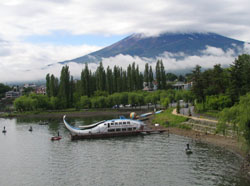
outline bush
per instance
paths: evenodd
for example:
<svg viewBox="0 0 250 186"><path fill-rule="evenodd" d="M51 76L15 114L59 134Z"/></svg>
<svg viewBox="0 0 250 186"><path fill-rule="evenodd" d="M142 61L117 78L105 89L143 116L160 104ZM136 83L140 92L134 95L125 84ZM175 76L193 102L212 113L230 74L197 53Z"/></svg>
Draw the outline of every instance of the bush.
<svg viewBox="0 0 250 186"><path fill-rule="evenodd" d="M164 98L161 102L161 106L162 105L167 109L170 103L170 101L168 97Z"/></svg>
<svg viewBox="0 0 250 186"><path fill-rule="evenodd" d="M91 103L90 99L86 96L81 96L80 101L80 108L86 108L84 109L91 108Z"/></svg>

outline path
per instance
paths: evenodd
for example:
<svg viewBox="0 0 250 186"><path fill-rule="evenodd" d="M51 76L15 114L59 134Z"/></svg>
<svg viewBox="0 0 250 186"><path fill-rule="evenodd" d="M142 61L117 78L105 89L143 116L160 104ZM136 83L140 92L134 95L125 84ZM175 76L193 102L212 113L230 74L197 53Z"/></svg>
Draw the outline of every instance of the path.
<svg viewBox="0 0 250 186"><path fill-rule="evenodd" d="M189 116L181 114L177 114L177 112L175 108L172 112L172 114L176 115L191 118L189 119L199 120L211 122L218 123L218 121L216 120L204 118L197 117L193 116Z"/></svg>

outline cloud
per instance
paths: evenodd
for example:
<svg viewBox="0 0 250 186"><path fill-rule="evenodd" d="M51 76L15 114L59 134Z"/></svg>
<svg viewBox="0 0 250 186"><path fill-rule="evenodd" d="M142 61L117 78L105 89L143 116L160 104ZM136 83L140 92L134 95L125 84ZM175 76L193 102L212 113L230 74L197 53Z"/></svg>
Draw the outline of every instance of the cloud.
<svg viewBox="0 0 250 186"><path fill-rule="evenodd" d="M0 34L9 39L26 35L43 34L48 34L55 30L64 30L74 34L102 34L106 35L123 34L128 34L136 32L155 33L166 31L210 31L244 40L249 40L250 36L250 27L249 23L250 13L250 3L246 0L240 0L236 1L232 0L222 1L218 0L204 1L194 0L190 1L182 0L157 0L153 1L145 0L128 0L123 2L112 0L93 0L89 1L69 0L60 1L56 0L51 1L47 0L2 0L0 4L1 27Z"/></svg>
<svg viewBox="0 0 250 186"><path fill-rule="evenodd" d="M124 1L108 0L93 0L89 1L71 0L0 0L0 7L0 82L16 80L30 80L42 78L47 71L57 73L60 71L60 66L55 65L51 67L51 71L47 69L43 71L36 70L44 67L49 64L75 58L96 50L101 48L96 46L88 46L84 43L80 46L75 46L63 45L57 46L50 43L44 44L37 44L25 42L22 39L29 36L46 35L54 34L58 30L75 35L94 34L106 36L115 35L128 35L132 33L145 33L145 35L154 35L163 32L214 32L237 39L249 42L250 34L250 26L249 22L250 14L250 3L246 0L229 0L225 1L217 0L204 1L196 0L189 1L185 0L128 0ZM187 68L197 63L207 66L216 63L220 63L227 64L233 62L232 51L225 52L219 49L208 47L204 52L202 58L198 56L193 56L187 57L183 54L175 54L165 53L162 57L167 69ZM120 55L113 58L104 59L105 63L110 66L116 63L125 67L127 63L135 61L142 66L148 61L154 62L150 59ZM176 61L170 56L181 55L185 57L182 61ZM72 63L72 69L79 70ZM250 48L246 43L245 49Z"/></svg>
<svg viewBox="0 0 250 186"><path fill-rule="evenodd" d="M141 71L143 72L146 63L150 63L150 66L151 64L153 68L155 68L157 60L162 60L164 65L167 72L172 72L176 73L181 72L187 72L194 68L197 64L203 67L204 69L211 68L216 64L220 64L224 67L231 65L235 58L235 54L233 50L229 50L224 52L222 49L209 46L207 46L205 50L201 51L202 55L201 56L195 55L191 56L187 56L183 53L175 53L165 52L161 55L155 59L149 58L142 58L137 56L133 57L128 55L123 55L121 54L114 57L108 58L103 58L102 60L105 67L109 66L112 67L115 65L121 66L122 68L126 69L128 65L133 63L134 62L139 65ZM250 48L246 48L243 50L247 50L250 51Z"/></svg>
<svg viewBox="0 0 250 186"><path fill-rule="evenodd" d="M75 58L83 54L86 54L100 49L102 47L83 45L77 46L73 46L67 45L65 46L45 44L36 45L28 43L14 42L6 42L2 43L0 42L0 78L0 82L23 81L32 81L44 79L45 75L48 73L54 73L58 75L61 69L61 66L53 65L53 67L46 68L48 65L57 63L59 61L63 61L67 59Z"/></svg>
<svg viewBox="0 0 250 186"><path fill-rule="evenodd" d="M85 53L94 48L89 48L85 46L78 48L73 46L63 47L55 47L47 46L52 53L47 53L48 49L44 46L39 48L39 53L43 53L45 55L39 55L34 52L33 55L29 54L27 55L25 52L29 51L32 46L25 46L25 49L18 47L14 50L19 52L16 57L17 61L13 64L6 65L0 64L0 68L2 72L0 75L0 79L4 82L19 81L31 81L44 80L47 73L53 74L57 77L60 77L60 72L63 65L54 62L64 58L70 54L72 59L78 52L82 52L85 47ZM235 54L233 50L224 51L218 48L207 46L207 48L200 52L204 55L198 56L197 55L191 56L187 56L183 53L173 53L165 52L161 55L155 59L135 56L125 55L120 54L116 56L102 59L103 65L105 69L109 66L109 67L113 68L115 65L124 68L122 69L127 69L128 65L134 62L138 65L142 73L144 70L145 64L148 63L153 67L153 70L155 70L157 60L162 60L164 65L167 72L181 73L185 72L186 73L191 71L196 65L200 65L203 69L212 68L216 64L220 64L224 67L229 66L233 62L235 58ZM86 65L73 62L68 63L68 64L71 75L72 75L77 79L79 78L82 70ZM99 64L93 63L89 63L88 66L92 72L96 71ZM29 55L37 59L35 60L40 62L35 65L29 63ZM246 44L243 51L250 53L250 45ZM47 60L47 63L43 63L47 59L53 59L52 61ZM63 56L56 56L59 52ZM22 62L17 60L23 58L24 58ZM22 65L25 63L25 67ZM34 51L38 50L36 48ZM177 60L176 58L181 58Z"/></svg>

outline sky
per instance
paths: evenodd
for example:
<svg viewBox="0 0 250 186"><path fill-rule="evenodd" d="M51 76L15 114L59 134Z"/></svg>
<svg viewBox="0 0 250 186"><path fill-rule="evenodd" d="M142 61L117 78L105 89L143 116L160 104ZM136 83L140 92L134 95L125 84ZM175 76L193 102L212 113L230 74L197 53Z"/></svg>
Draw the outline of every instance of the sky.
<svg viewBox="0 0 250 186"><path fill-rule="evenodd" d="M214 32L229 37L247 42L250 42L250 4L248 0L212 0L208 1L200 0L130 0L123 1L111 0L93 0L89 1L77 0L0 0L0 82L5 83L13 81L32 81L44 79L47 73L52 73L59 77L61 66L57 62L76 58L100 49L124 38L125 37L134 33L144 33L147 35L155 35L165 32ZM177 62L170 58L172 54L166 53L164 61L169 68L173 70L180 68L186 68L201 63L208 67L210 67L219 61L223 64L229 64L234 60L229 51L224 52L208 46L204 53L204 57L194 56L187 57L182 63ZM142 68L149 59L144 59L137 57L119 55L108 59L103 59L105 66L117 64L125 67L134 60ZM70 65L70 71L72 75L79 76L83 66L72 63ZM89 64L94 71L96 64ZM249 49L249 45L246 45L246 49ZM47 67L51 64L55 65Z"/></svg>

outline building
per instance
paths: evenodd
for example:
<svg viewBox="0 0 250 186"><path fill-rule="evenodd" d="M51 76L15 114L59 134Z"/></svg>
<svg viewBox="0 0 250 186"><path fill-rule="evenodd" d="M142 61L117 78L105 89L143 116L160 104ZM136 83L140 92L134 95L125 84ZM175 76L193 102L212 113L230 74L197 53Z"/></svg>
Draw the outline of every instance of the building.
<svg viewBox="0 0 250 186"><path fill-rule="evenodd" d="M146 85L148 84L145 82L143 84L143 88L144 86L143 90L146 91L153 91L157 90L157 81L153 81L153 88L149 88L151 87Z"/></svg>
<svg viewBox="0 0 250 186"><path fill-rule="evenodd" d="M27 88L31 88L35 89L37 86L34 84L24 84L24 86L22 87Z"/></svg>
<svg viewBox="0 0 250 186"><path fill-rule="evenodd" d="M37 94L41 94L46 95L46 88L43 84L42 86L40 86L35 89L35 93Z"/></svg>
<svg viewBox="0 0 250 186"><path fill-rule="evenodd" d="M181 82L177 82L172 85L175 90L190 90L192 86L192 82L187 83Z"/></svg>
<svg viewBox="0 0 250 186"><path fill-rule="evenodd" d="M5 98L16 98L20 96L20 92L13 91L9 91L5 93Z"/></svg>

